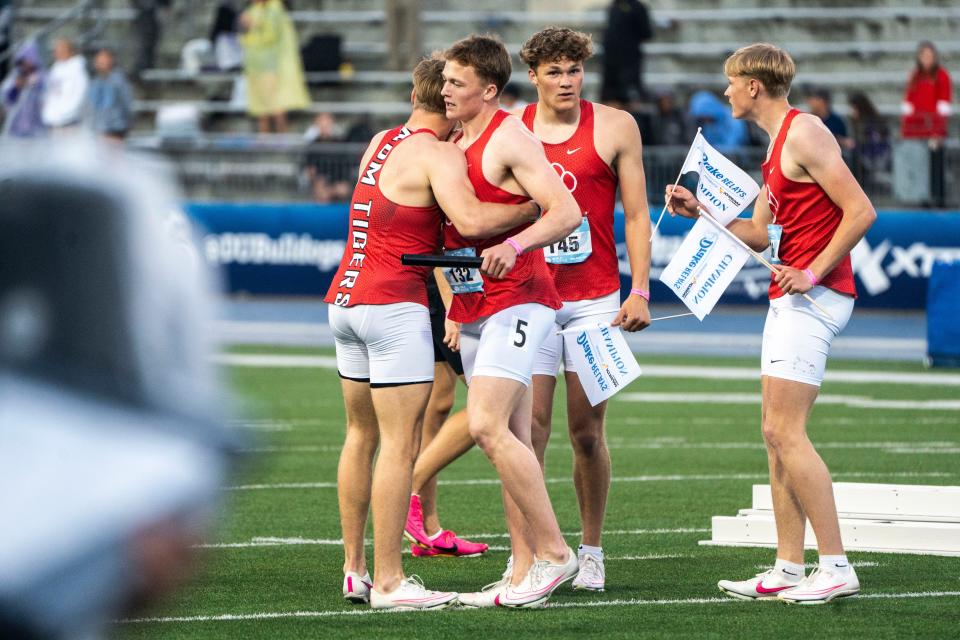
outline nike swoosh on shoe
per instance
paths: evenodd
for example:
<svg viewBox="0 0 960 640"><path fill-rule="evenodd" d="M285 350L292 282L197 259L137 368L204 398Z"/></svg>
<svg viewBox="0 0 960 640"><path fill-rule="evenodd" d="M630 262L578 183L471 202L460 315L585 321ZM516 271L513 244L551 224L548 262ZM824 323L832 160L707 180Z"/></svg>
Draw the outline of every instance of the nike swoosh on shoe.
<svg viewBox="0 0 960 640"><path fill-rule="evenodd" d="M777 593L786 589L792 588L792 586L788 586L769 588L764 587L760 582L756 587L757 593L764 594L770 594Z"/></svg>

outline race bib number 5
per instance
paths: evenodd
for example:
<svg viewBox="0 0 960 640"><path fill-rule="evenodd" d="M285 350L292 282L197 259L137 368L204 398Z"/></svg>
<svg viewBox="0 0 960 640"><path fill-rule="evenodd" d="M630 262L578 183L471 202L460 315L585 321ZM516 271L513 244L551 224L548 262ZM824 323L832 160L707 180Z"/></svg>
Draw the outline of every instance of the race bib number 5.
<svg viewBox="0 0 960 640"><path fill-rule="evenodd" d="M580 226L566 238L554 244L544 248L544 254L547 262L553 264L574 264L583 262L592 254L592 244L588 217L583 217Z"/></svg>
<svg viewBox="0 0 960 640"><path fill-rule="evenodd" d="M476 293L483 292L483 281L478 269L474 268L460 267L445 267L442 271L454 294ZM472 247L444 251L444 254L452 256L468 256L472 257L476 256L476 250Z"/></svg>

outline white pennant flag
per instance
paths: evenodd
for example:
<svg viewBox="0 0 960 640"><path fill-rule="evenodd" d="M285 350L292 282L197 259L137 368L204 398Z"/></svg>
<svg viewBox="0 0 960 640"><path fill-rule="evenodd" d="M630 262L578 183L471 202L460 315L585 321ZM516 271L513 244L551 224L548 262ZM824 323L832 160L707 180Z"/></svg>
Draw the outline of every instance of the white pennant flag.
<svg viewBox="0 0 960 640"><path fill-rule="evenodd" d="M720 297L750 256L748 252L715 228L706 219L700 219L693 227L670 262L662 271L659 280L668 286L701 321L713 309Z"/></svg>
<svg viewBox="0 0 960 640"><path fill-rule="evenodd" d="M630 349L620 328L599 323L595 325L580 326L561 331L567 352L572 355L575 370L591 405L596 406L624 388L641 374L641 369Z"/></svg>
<svg viewBox="0 0 960 640"><path fill-rule="evenodd" d="M710 145L699 131L684 162L681 173L698 172L699 178L696 195L704 207L720 222L725 226L736 217L756 198L760 191L760 186L745 172Z"/></svg>

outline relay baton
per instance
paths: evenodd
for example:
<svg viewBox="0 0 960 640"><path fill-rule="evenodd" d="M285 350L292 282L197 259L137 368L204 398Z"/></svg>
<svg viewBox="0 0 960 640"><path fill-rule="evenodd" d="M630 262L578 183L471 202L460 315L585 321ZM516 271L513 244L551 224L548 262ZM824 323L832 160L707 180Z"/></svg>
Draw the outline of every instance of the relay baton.
<svg viewBox="0 0 960 640"><path fill-rule="evenodd" d="M475 256L437 255L425 254L403 254L401 258L401 264L408 266L418 266L441 267L455 268L456 267L479 268L483 262L483 258Z"/></svg>

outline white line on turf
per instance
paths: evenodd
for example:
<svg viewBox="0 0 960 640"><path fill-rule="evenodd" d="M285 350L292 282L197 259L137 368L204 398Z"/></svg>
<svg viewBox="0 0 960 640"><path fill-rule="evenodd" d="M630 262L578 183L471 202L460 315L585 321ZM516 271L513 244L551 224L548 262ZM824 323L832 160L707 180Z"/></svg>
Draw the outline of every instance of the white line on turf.
<svg viewBox="0 0 960 640"><path fill-rule="evenodd" d="M755 404L760 405L761 395L757 393L693 393L685 392L669 393L623 392L614 397L619 401L626 402L651 403L708 404ZM830 404L865 409L939 410L960 410L960 400L941 399L912 401L906 400L892 400L874 399L862 396L824 394L817 398L818 405Z"/></svg>
<svg viewBox="0 0 960 640"><path fill-rule="evenodd" d="M881 563L872 561L851 561L850 564L856 568L871 567L876 567L881 566ZM758 570L768 570L772 566L769 564L759 564L754 566ZM808 569L812 569L818 567L819 563L807 563L803 566Z"/></svg>
<svg viewBox="0 0 960 640"><path fill-rule="evenodd" d="M831 370L826 372L826 380L830 382L904 384L960 386L960 374L916 372L894 372L851 370ZM218 364L247 367L313 368L336 369L336 358L330 356L262 354L243 354L229 353L217 355L214 359ZM759 370L751 367L710 367L657 365L642 365L644 377L738 380L758 380L760 375Z"/></svg>
<svg viewBox="0 0 960 640"><path fill-rule="evenodd" d="M182 623L228 621L248 621L293 618L320 618L344 616L385 615L403 613L410 613L391 610L381 611L366 608L338 610L318 611L269 612L242 614L225 614L200 616L152 617L125 619L116 621L121 624L166 623ZM550 603L549 608L584 608L718 604L734 604L739 603L743 606L753 606L731 598L688 598L654 600L632 599L600 600L555 603ZM960 591L941 591L936 592L874 593L860 594L857 599L911 599L934 598L953 598L960 597ZM475 610L455 608L444 610L454 614L468 615Z"/></svg>
<svg viewBox="0 0 960 640"><path fill-rule="evenodd" d="M319 546L339 546L343 544L342 539L313 539L298 537L255 537L247 542L213 543L196 545L197 548L205 548L218 549L308 545ZM708 528L675 528L673 529L637 529L604 531L604 535L657 535L699 533L706 533L712 531ZM499 532L497 533L486 533L466 534L465 538L486 539L494 538L499 539L510 538L508 533ZM580 531L561 533L566 537L578 537L582 535ZM510 547L491 547L490 549L496 551L508 551Z"/></svg>
<svg viewBox="0 0 960 640"><path fill-rule="evenodd" d="M744 442L685 442L680 439L652 439L645 441L631 441L614 438L607 441L609 450L665 450L669 449L690 450L765 450L766 446L762 441ZM888 453L915 453L920 454L931 453L960 453L960 443L949 441L889 442L814 442L817 449L878 449ZM285 454L308 453L339 453L342 449L342 445L296 445L292 446L268 446L243 449L247 453L278 453ZM551 450L570 450L570 444L555 444L547 447Z"/></svg>
<svg viewBox="0 0 960 640"><path fill-rule="evenodd" d="M632 476L611 478L611 483L675 482L741 480L761 480L770 478L768 474L752 473L743 473L739 474L709 474ZM336 489L337 482L297 482L290 483L250 484L225 487L224 490L237 491L295 489ZM940 478L951 477L955 474L945 472L839 472L833 474L835 478ZM440 480L438 485L457 486L499 485L501 480L494 478L482 478L484 479ZM547 484L564 484L572 482L569 477L545 479Z"/></svg>

